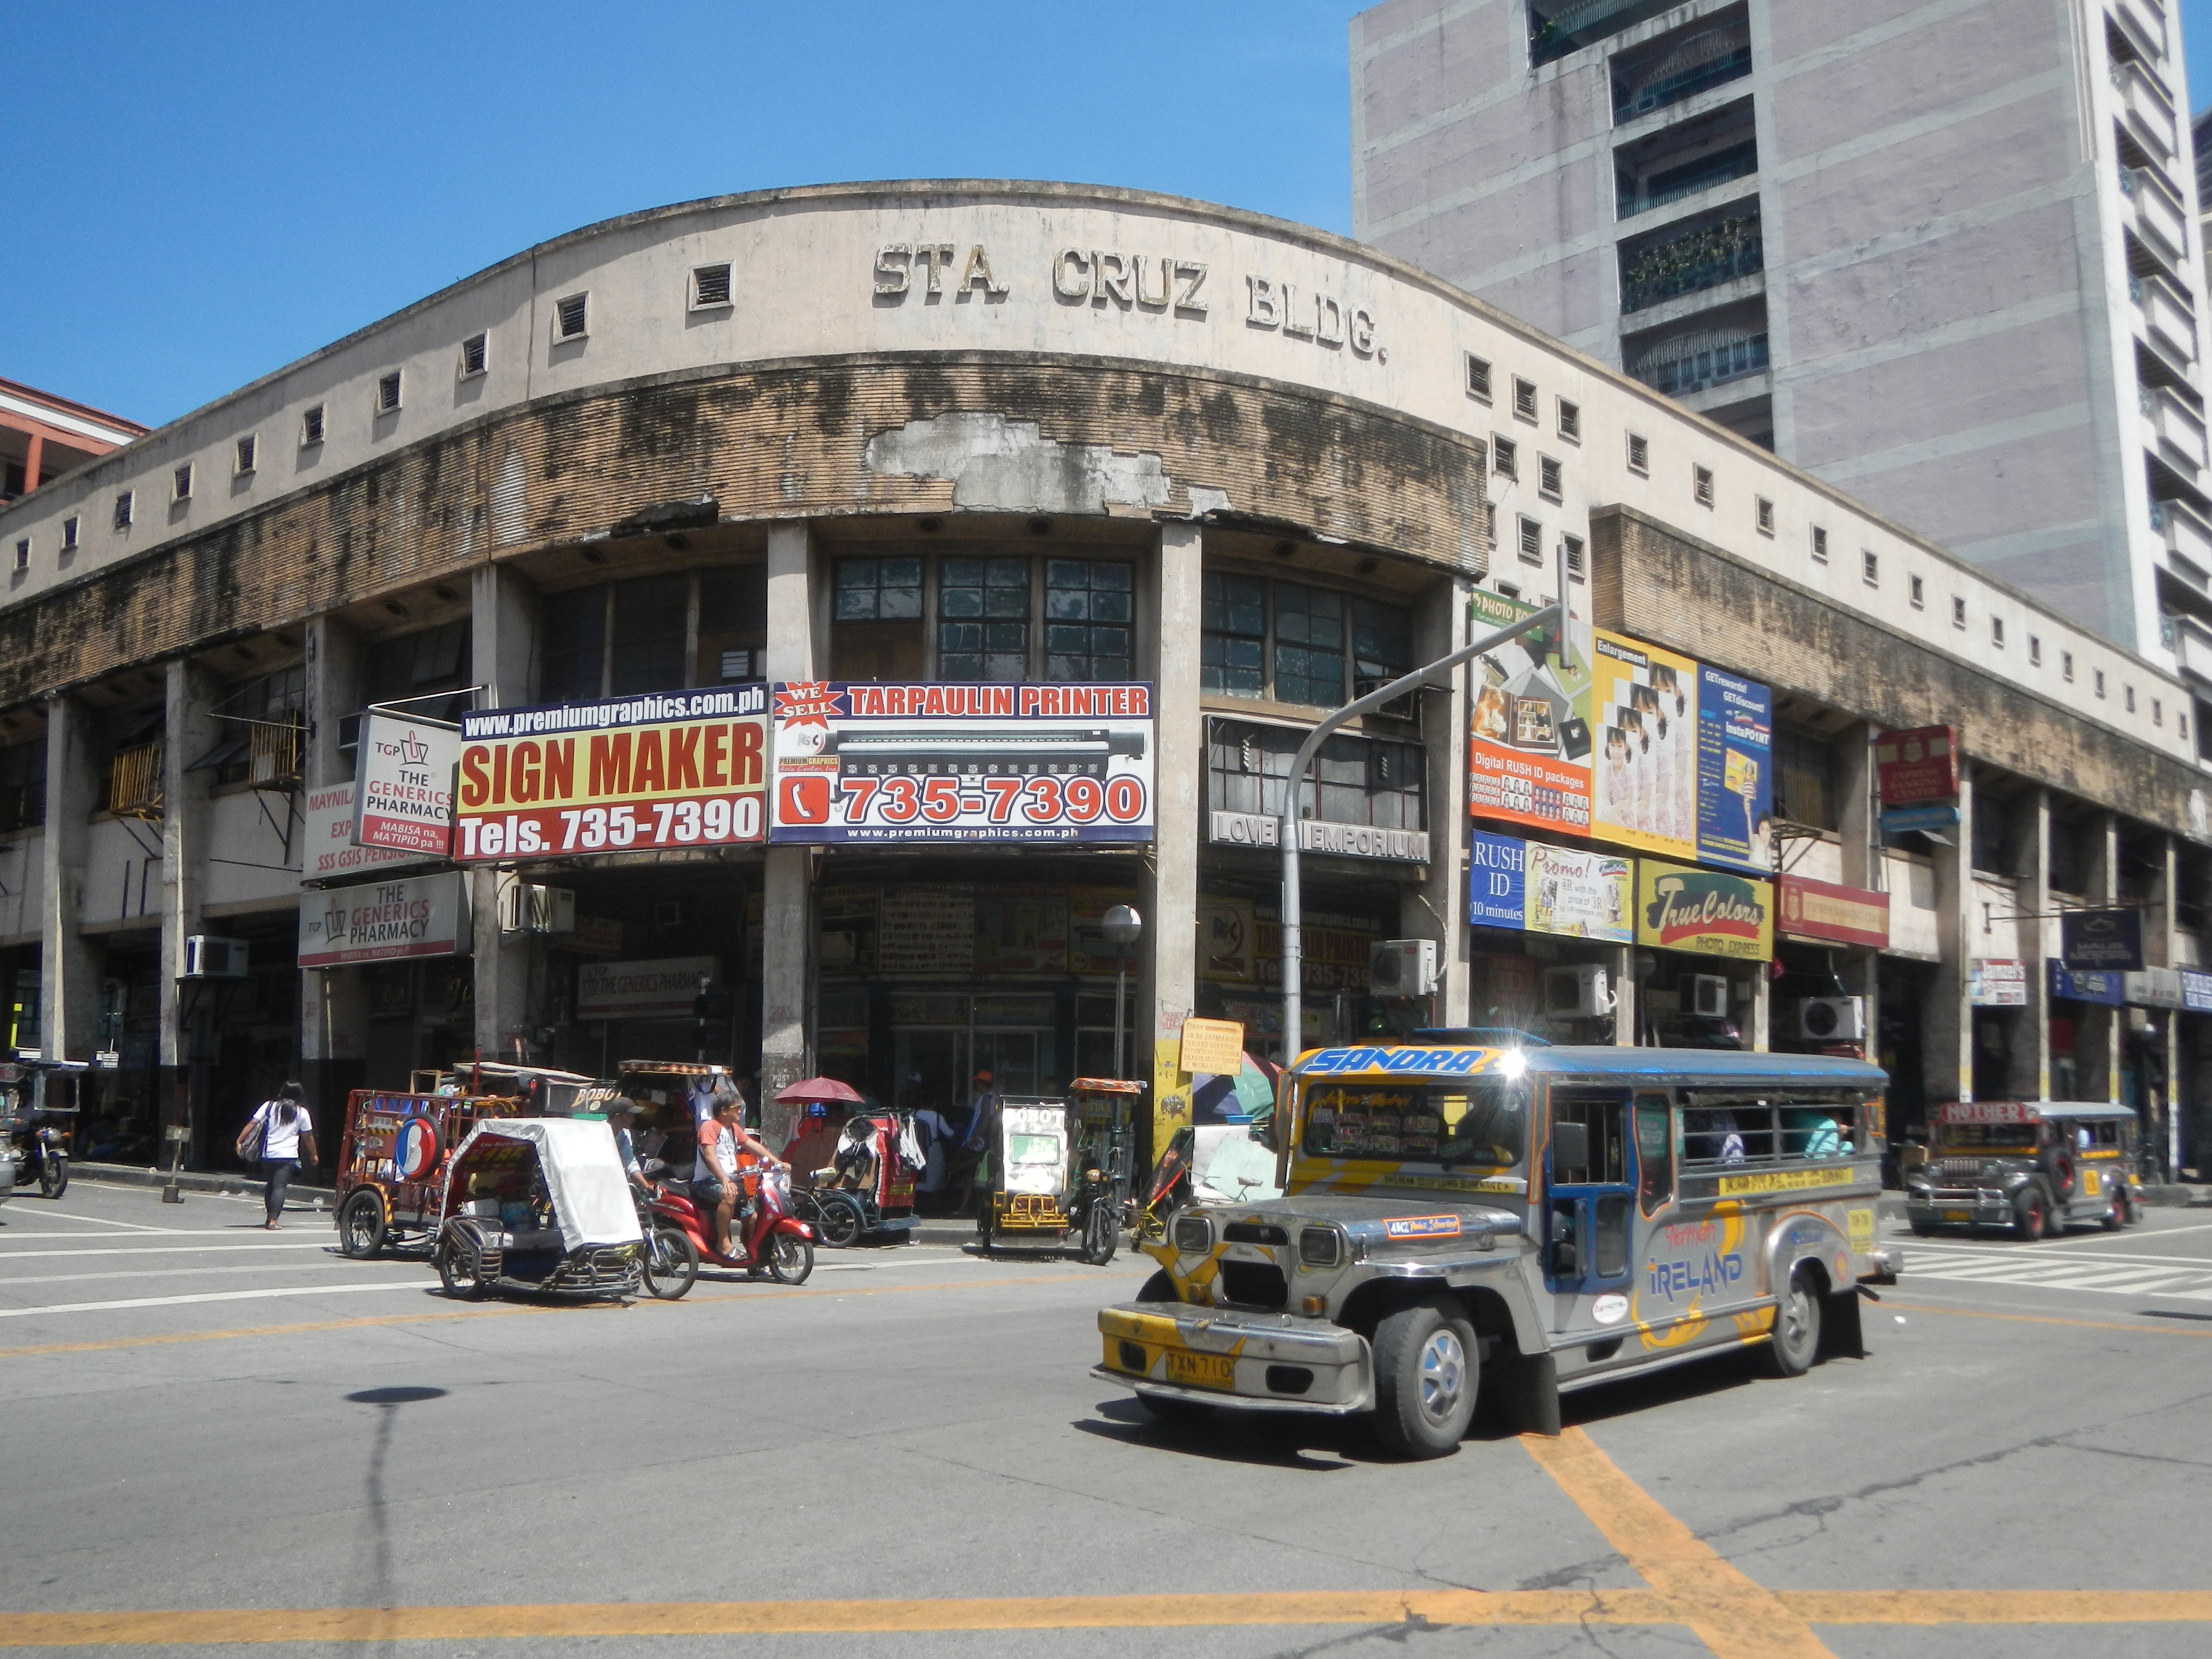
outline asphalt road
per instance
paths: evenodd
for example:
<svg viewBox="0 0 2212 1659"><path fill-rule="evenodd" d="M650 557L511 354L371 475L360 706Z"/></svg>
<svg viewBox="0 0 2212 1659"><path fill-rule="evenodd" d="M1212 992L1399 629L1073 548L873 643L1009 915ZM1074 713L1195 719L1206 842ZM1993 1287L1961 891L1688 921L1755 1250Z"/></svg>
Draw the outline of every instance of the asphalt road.
<svg viewBox="0 0 2212 1659"><path fill-rule="evenodd" d="M1998 1239L1908 1241L1907 1280L1868 1312L1869 1356L1771 1382L1733 1357L1572 1397L1560 1440L1472 1439L1449 1460L1389 1463L1357 1431L1281 1423L1170 1430L1091 1379L1097 1306L1132 1293L1147 1261L981 1261L939 1247L829 1255L803 1289L706 1279L682 1304L585 1309L448 1303L419 1263L340 1260L324 1216L261 1231L258 1200L200 1194L165 1207L152 1192L77 1182L58 1205L21 1197L0 1208L0 1649L62 1652L64 1643L200 1654L1028 1656L1419 1654L2185 1656L2212 1644L2212 1212L2155 1211L2138 1230L2025 1246Z"/></svg>

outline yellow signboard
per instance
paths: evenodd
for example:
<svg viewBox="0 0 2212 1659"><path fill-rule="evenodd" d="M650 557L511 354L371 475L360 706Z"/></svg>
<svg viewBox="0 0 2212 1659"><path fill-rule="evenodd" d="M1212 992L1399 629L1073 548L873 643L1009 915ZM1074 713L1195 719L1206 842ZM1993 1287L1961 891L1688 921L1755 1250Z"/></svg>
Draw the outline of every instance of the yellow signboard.
<svg viewBox="0 0 2212 1659"><path fill-rule="evenodd" d="M1182 1072L1235 1075L1242 1070L1243 1047L1243 1025L1238 1022L1189 1018L1182 1024L1180 1064Z"/></svg>
<svg viewBox="0 0 2212 1659"><path fill-rule="evenodd" d="M1718 1180L1718 1195L1723 1198L1849 1185L1857 1178L1850 1170L1799 1170L1737 1176L1721 1176Z"/></svg>
<svg viewBox="0 0 2212 1659"><path fill-rule="evenodd" d="M1638 861L1636 935L1639 945L1706 955L1765 962L1773 957L1774 912L1771 881L1669 864L1645 857Z"/></svg>

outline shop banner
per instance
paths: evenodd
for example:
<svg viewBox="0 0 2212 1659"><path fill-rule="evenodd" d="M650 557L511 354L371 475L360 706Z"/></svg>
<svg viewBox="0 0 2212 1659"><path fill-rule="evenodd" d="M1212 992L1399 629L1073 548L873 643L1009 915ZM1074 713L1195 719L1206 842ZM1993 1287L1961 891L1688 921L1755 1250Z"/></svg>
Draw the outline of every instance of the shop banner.
<svg viewBox="0 0 2212 1659"><path fill-rule="evenodd" d="M374 709L361 717L356 756L356 800L353 838L357 846L443 858L448 856L453 817L453 774L461 750L461 732L441 722L406 720Z"/></svg>
<svg viewBox="0 0 2212 1659"><path fill-rule="evenodd" d="M2196 1012L2212 1012L2212 974L2188 969L2180 969L2182 1004L2183 1011Z"/></svg>
<svg viewBox="0 0 2212 1659"><path fill-rule="evenodd" d="M2124 1002L2124 987L2121 972L2069 969L2058 958L2046 958L2050 996L2055 999L2119 1006Z"/></svg>
<svg viewBox="0 0 2212 1659"><path fill-rule="evenodd" d="M303 902L299 910L298 963L301 968L331 968L348 964L459 954L469 933L464 874L455 871L328 890Z"/></svg>
<svg viewBox="0 0 2212 1659"><path fill-rule="evenodd" d="M799 681L774 687L774 841L795 842L1148 842L1153 838L1153 726L1150 684L898 684Z"/></svg>
<svg viewBox="0 0 2212 1659"><path fill-rule="evenodd" d="M1366 860L1424 864L1431 858L1428 833L1307 818L1297 823L1300 851ZM1214 811L1209 813L1210 843L1272 850L1279 848L1279 820L1264 814Z"/></svg>
<svg viewBox="0 0 2212 1659"><path fill-rule="evenodd" d="M1701 665L1698 671L1697 855L1699 860L1766 873L1774 870L1771 799L1772 693L1769 688Z"/></svg>
<svg viewBox="0 0 2212 1659"><path fill-rule="evenodd" d="M2130 1006L2177 1010L2185 1007L2185 989L2179 969L2154 967L2122 974L2124 1000Z"/></svg>
<svg viewBox="0 0 2212 1659"><path fill-rule="evenodd" d="M1630 943L1632 860L1621 856L1469 832L1470 921L1476 925L1620 943Z"/></svg>
<svg viewBox="0 0 2212 1659"><path fill-rule="evenodd" d="M1875 752L1881 803L1884 808L1922 805L1952 801L1959 793L1956 731L1947 725L1882 732L1876 739Z"/></svg>
<svg viewBox="0 0 2212 1659"><path fill-rule="evenodd" d="M2115 909L2068 911L2061 916L2062 959L2069 969L2128 971L2140 970L2145 966L2141 910Z"/></svg>
<svg viewBox="0 0 2212 1659"><path fill-rule="evenodd" d="M458 862L486 861L759 842L764 839L767 686L750 684L712 690L647 694L592 703L478 711L464 716L453 856Z"/></svg>
<svg viewBox="0 0 2212 1659"><path fill-rule="evenodd" d="M1469 807L1474 816L1586 835L1590 832L1591 696L1591 629L1586 618L1571 617L1564 657L1557 627L1527 633L1484 655L1475 666L1470 725ZM1539 607L1478 589L1470 595L1472 631L1478 635L1510 624Z"/></svg>
<svg viewBox="0 0 2212 1659"><path fill-rule="evenodd" d="M709 956L637 961L586 963L578 970L575 1018L579 1021L692 1016L702 981L719 981L718 959Z"/></svg>
<svg viewBox="0 0 2212 1659"><path fill-rule="evenodd" d="M1974 959L1969 964L1969 1002L1973 1006L2000 1007L2027 1006L2027 963L2014 959Z"/></svg>
<svg viewBox="0 0 2212 1659"><path fill-rule="evenodd" d="M1804 878L1785 875L1778 878L1779 930L1789 937L1887 950L1889 941L1889 895Z"/></svg>
<svg viewBox="0 0 2212 1659"><path fill-rule="evenodd" d="M355 785L350 781L325 787L305 792L302 884L319 884L382 870L416 866L444 856L443 847L434 853L392 851L383 848L356 845L354 840L356 815Z"/></svg>
<svg viewBox="0 0 2212 1659"><path fill-rule="evenodd" d="M1773 915L1771 882L1711 871L1681 867L1648 859L1638 860L1636 943L1652 947L1747 960L1767 960L1772 957Z"/></svg>
<svg viewBox="0 0 2212 1659"><path fill-rule="evenodd" d="M1685 859L1698 857L1698 666L1691 659L1600 629L1595 635L1593 720L1597 750L1593 773L1592 834L1625 845Z"/></svg>

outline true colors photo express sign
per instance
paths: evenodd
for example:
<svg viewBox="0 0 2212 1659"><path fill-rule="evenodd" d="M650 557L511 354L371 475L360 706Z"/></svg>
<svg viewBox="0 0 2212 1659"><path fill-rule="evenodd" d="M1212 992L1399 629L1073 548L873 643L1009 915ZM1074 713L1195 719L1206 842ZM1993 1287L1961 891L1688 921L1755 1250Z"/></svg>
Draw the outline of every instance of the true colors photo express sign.
<svg viewBox="0 0 2212 1659"><path fill-rule="evenodd" d="M709 690L647 694L592 703L478 711L465 715L459 748L453 855L458 862L482 862L761 842L766 835L768 687L757 683Z"/></svg>
<svg viewBox="0 0 2212 1659"><path fill-rule="evenodd" d="M788 682L774 685L774 840L797 842L1149 842L1153 836L1153 690L1148 684L1050 684Z"/></svg>
<svg viewBox="0 0 2212 1659"><path fill-rule="evenodd" d="M1638 861L1636 943L1647 946L1746 960L1768 960L1773 956L1774 910L1771 882L1712 870L1692 868L1645 858Z"/></svg>

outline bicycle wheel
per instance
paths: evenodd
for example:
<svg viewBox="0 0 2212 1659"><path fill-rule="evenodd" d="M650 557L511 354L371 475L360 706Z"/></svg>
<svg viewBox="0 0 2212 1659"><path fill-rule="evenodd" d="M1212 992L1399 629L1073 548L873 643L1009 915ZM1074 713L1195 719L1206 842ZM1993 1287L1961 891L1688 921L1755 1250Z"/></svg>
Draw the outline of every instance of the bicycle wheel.
<svg viewBox="0 0 2212 1659"><path fill-rule="evenodd" d="M681 1298L695 1284L700 1265L697 1249L689 1237L679 1229L663 1225L652 1231L646 1239L643 1269L645 1288L655 1298L670 1300Z"/></svg>

